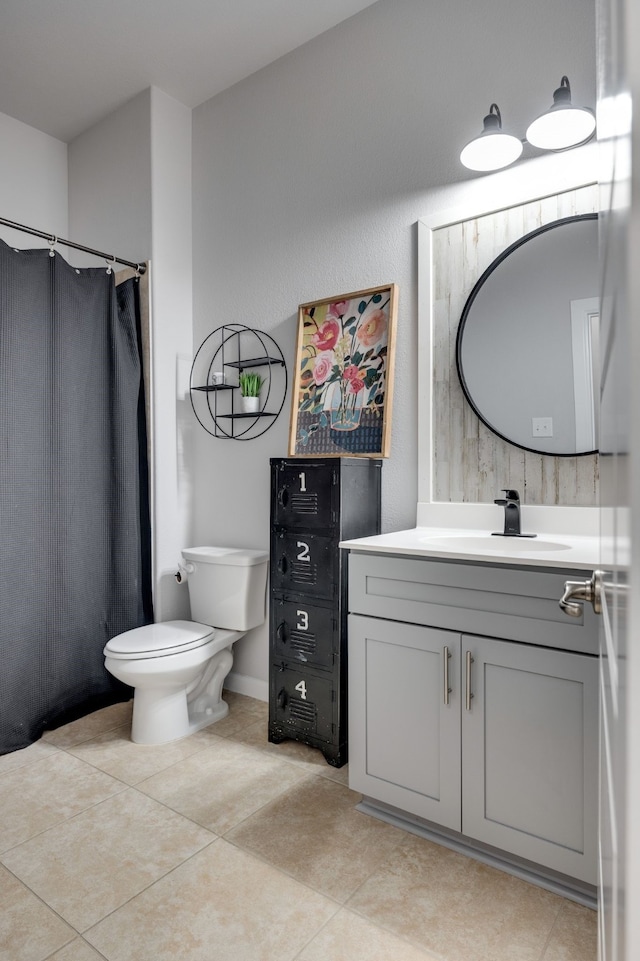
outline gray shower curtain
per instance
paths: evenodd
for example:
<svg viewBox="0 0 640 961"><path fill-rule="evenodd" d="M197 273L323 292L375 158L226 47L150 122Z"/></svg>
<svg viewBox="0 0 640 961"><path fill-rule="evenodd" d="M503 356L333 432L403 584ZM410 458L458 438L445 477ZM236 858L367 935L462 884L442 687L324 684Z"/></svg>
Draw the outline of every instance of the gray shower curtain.
<svg viewBox="0 0 640 961"><path fill-rule="evenodd" d="M113 635L152 621L146 430L137 278L115 286L114 275L101 268L76 269L59 254L40 249L17 251L0 242L0 754L16 750L36 740L43 731L103 705L128 698L131 692L104 670L103 646Z"/></svg>

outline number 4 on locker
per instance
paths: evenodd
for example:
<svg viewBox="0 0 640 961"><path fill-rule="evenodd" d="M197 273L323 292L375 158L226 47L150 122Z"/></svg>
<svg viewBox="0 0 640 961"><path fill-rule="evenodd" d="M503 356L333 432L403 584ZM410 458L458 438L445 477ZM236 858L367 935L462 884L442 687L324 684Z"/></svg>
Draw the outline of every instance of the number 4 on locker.
<svg viewBox="0 0 640 961"><path fill-rule="evenodd" d="M297 684L295 686L295 690L299 692L302 700L307 700L307 692L306 683L303 679Z"/></svg>

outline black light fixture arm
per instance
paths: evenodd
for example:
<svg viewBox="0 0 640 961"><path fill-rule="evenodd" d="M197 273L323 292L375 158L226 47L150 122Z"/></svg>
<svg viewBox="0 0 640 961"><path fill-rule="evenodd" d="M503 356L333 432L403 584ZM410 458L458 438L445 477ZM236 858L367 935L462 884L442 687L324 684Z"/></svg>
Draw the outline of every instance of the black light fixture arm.
<svg viewBox="0 0 640 961"><path fill-rule="evenodd" d="M489 114L485 118L485 126L486 122L489 118L496 117L497 119L497 126L501 129L502 125L500 109L496 103L492 103L489 110Z"/></svg>
<svg viewBox="0 0 640 961"><path fill-rule="evenodd" d="M561 79L560 85L554 92L553 98L554 100L554 104L561 102L571 102L571 90L569 81L567 76L565 74Z"/></svg>

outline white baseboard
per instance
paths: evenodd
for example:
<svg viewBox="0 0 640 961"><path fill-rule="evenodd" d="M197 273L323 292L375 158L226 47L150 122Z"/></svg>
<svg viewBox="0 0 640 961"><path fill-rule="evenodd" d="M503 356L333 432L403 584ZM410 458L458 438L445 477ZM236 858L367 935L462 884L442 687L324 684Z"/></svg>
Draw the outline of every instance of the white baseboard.
<svg viewBox="0 0 640 961"><path fill-rule="evenodd" d="M224 687L233 692L249 696L261 701L268 702L269 698L269 682L231 671L225 680Z"/></svg>

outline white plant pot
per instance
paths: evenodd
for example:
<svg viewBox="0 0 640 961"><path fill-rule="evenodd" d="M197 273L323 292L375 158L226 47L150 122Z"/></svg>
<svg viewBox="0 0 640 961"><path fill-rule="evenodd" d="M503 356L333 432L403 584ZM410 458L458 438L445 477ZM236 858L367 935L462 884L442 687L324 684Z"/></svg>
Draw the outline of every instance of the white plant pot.
<svg viewBox="0 0 640 961"><path fill-rule="evenodd" d="M244 413L255 413L259 412L260 397L249 397L241 396L241 408Z"/></svg>

